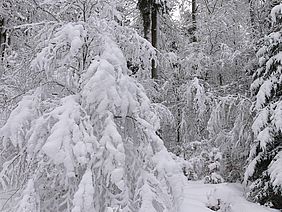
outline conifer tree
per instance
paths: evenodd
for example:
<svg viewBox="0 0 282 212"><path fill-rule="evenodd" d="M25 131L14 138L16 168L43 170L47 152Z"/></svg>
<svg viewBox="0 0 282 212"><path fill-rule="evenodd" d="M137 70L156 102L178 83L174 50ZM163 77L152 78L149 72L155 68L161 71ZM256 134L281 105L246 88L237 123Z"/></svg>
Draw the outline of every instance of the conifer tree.
<svg viewBox="0 0 282 212"><path fill-rule="evenodd" d="M259 68L255 72L253 76L254 81L251 86L252 93L255 99L252 109L255 114L254 121L252 127L255 138L250 154L250 162L245 175L245 182L249 182L250 191L249 196L262 204L268 205L282 210L282 177L281 173L282 159L282 151L281 147L282 143L282 127L281 118L282 104L281 97L282 81L281 77L282 65L282 51L281 47L282 43L282 30L281 25L282 5L280 4L272 9L271 14L273 26L272 27L272 32L262 40L262 45L257 54L259 64Z"/></svg>

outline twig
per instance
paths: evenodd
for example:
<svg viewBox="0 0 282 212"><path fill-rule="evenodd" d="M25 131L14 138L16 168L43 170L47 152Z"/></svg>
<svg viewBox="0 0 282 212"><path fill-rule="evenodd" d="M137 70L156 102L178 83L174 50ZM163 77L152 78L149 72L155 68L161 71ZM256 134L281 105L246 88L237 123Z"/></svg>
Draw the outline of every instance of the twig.
<svg viewBox="0 0 282 212"><path fill-rule="evenodd" d="M51 81L48 81L42 85L51 84L55 84L61 87L62 87L72 94L75 95L73 94L77 94L65 85L61 83L54 80Z"/></svg>
<svg viewBox="0 0 282 212"><path fill-rule="evenodd" d="M138 120L133 117L129 116L124 116L127 118L129 118L135 121L136 121ZM114 118L123 118L125 117L119 116L114 116Z"/></svg>
<svg viewBox="0 0 282 212"><path fill-rule="evenodd" d="M11 199L21 188L20 186L10 197L6 200L1 209L2 212L4 209L4 208Z"/></svg>
<svg viewBox="0 0 282 212"><path fill-rule="evenodd" d="M52 13L40 6L36 0L33 0L34 4L40 9L44 12L48 13L52 18L58 22L60 21L52 14Z"/></svg>

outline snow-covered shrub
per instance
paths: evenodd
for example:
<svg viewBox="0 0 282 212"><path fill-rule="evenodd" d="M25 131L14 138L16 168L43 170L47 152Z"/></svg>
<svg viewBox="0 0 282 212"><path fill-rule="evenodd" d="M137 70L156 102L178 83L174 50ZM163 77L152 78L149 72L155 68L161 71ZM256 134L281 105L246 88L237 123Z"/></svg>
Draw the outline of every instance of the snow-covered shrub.
<svg viewBox="0 0 282 212"><path fill-rule="evenodd" d="M202 140L201 142L197 141L187 143L183 150L182 149L185 159L186 159L185 170L186 175L189 180L199 180L204 179L205 183L220 183L224 181L220 174L222 155L218 148L213 147L209 141L210 140Z"/></svg>
<svg viewBox="0 0 282 212"><path fill-rule="evenodd" d="M243 177L242 173L244 169L249 150L249 146L252 140L252 136L251 127L252 118L249 110L251 103L249 99L243 96L231 96L219 97L215 102L209 121L208 126L210 141L215 147L219 148L222 153L222 156L220 172L224 179L230 182L241 181Z"/></svg>
<svg viewBox="0 0 282 212"><path fill-rule="evenodd" d="M208 175L204 177L205 184L206 183L211 183L216 184L224 182L224 180L219 173L220 169L220 164L222 157L222 155L218 148L213 148L211 151L206 153L207 161L206 160L208 171Z"/></svg>
<svg viewBox="0 0 282 212"><path fill-rule="evenodd" d="M22 196L19 202L18 201L16 212L23 212L38 211L39 208L38 207L39 205L36 193L35 194L34 183L32 179L31 179L27 181L26 188L25 188L22 193Z"/></svg>
<svg viewBox="0 0 282 212"><path fill-rule="evenodd" d="M208 201L206 205L207 207L213 211L227 212L231 212L232 211L231 204L224 201L222 197L222 194L218 194L221 192L215 188L216 189L211 190L207 195L207 199Z"/></svg>
<svg viewBox="0 0 282 212"><path fill-rule="evenodd" d="M178 138L177 142L182 144L184 148L189 142L198 141L207 138L207 126L209 115L210 108L211 104L211 100L208 92L207 91L205 82L196 77L191 80L187 81L186 83L181 85L177 90L178 94L176 94L177 98L176 100L178 105L175 109L177 109L175 113L177 115L176 120L177 134Z"/></svg>
<svg viewBox="0 0 282 212"><path fill-rule="evenodd" d="M169 82L164 86L168 87L166 96L169 96L166 103L174 116L175 132L165 131L163 135L167 145L174 153L183 157L190 165L187 166L186 173L189 179L202 179L209 175L210 182L212 173L208 167L214 161L213 156L208 156L212 149L216 149L222 156L220 160L217 160L218 166L216 173L220 175L216 181L220 182L223 179L233 182L242 180L243 176L242 174L248 154L250 142L252 138L251 125L252 118L249 109L251 105L251 101L247 98L238 94L234 95L219 96L223 94L216 90L212 89L205 81L197 77L193 77L192 80L188 80L181 85L182 79ZM187 72L185 77L189 78Z"/></svg>
<svg viewBox="0 0 282 212"><path fill-rule="evenodd" d="M219 198L217 198L216 192L218 191L215 189L211 191L207 194L207 201L206 206L213 211L217 211L220 210L221 206L220 205L221 203Z"/></svg>
<svg viewBox="0 0 282 212"><path fill-rule="evenodd" d="M251 127L251 123L252 119L249 110L251 104L249 99L239 95L238 96L214 97L213 99L210 94L209 98L214 100L210 103L209 107L211 111L210 113L204 113L206 119L208 118L207 125L202 127L209 133L204 134L202 131L202 139L197 141L187 141L185 145L182 147L181 151L187 161L189 161L190 165L189 173L191 173L191 179L201 179L206 178L206 182L216 182L227 181L232 182L241 181L243 177L242 173L248 156L250 142L252 138ZM197 104L194 110L197 110Z"/></svg>

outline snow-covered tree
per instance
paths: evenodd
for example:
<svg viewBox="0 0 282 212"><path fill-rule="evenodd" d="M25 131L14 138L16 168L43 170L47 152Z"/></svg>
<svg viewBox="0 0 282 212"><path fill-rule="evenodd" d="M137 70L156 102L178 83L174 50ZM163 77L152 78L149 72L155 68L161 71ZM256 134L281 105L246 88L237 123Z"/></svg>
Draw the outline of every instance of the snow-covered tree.
<svg viewBox="0 0 282 212"><path fill-rule="evenodd" d="M153 52L150 44L137 35L135 31L122 26L119 14L116 9L118 2L112 1L43 1L39 6L55 20L42 30L37 26L33 26L33 30L37 31L35 39L37 53L29 64L29 69L40 77L40 83L35 83L36 88L29 91L16 106L0 131L1 143L0 185L1 189L16 189L16 193L10 198L10 202L4 205L1 211L70 211L74 212L91 211L142 211L146 212L177 211L181 202L184 180L181 168L167 151L156 132L160 126L158 117L155 113L152 105L145 93L143 86L129 76L126 59L127 54L137 59L149 52ZM146 57L142 57L144 64L150 65L152 53L146 63Z"/></svg>
<svg viewBox="0 0 282 212"><path fill-rule="evenodd" d="M252 140L251 127L252 118L249 109L251 104L249 99L239 95L235 96L215 97L210 94L209 99L214 99L207 106L211 112L203 111L207 120L207 125L201 125L198 121L196 126L202 126L202 132L199 132L197 139L193 140L187 139L182 150L190 166L188 166L188 172L193 175L192 179L201 179L206 178L206 182L222 182L223 180L230 182L241 181L243 177L243 171L249 151L249 146ZM193 129L189 134L196 133ZM192 123L196 123L194 118ZM215 177L213 181L213 176Z"/></svg>
<svg viewBox="0 0 282 212"><path fill-rule="evenodd" d="M255 138L250 154L249 163L245 176L245 182L249 182L250 191L249 196L256 201L269 206L281 209L282 207L282 189L281 160L282 156L281 145L281 88L281 76L282 64L281 49L282 37L281 24L282 4L274 7L271 13L273 26L272 31L274 31L262 40L262 45L257 54L259 65L259 67L253 75L254 80L251 87L252 93L255 98L252 109L256 115L252 127Z"/></svg>
<svg viewBox="0 0 282 212"><path fill-rule="evenodd" d="M249 151L249 146L252 140L252 135L251 128L252 118L249 109L251 105L251 101L247 98L243 96L237 95L227 95L229 96L219 97L215 101L208 124L207 128L209 132L210 143L211 143L221 151L222 157L220 161L220 173L228 182L240 181L244 178L242 172L243 172L246 161Z"/></svg>

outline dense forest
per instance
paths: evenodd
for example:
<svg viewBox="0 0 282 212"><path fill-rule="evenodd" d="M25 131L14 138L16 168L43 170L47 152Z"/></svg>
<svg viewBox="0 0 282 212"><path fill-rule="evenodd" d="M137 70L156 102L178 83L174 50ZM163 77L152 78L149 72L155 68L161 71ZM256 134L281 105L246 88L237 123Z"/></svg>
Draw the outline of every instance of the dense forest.
<svg viewBox="0 0 282 212"><path fill-rule="evenodd" d="M0 212L206 212L210 211L239 212L282 211L282 0L0 0ZM238 209L222 197L236 187L242 188L241 203L261 209ZM202 189L206 202L197 204L188 198ZM213 191L208 194L205 189Z"/></svg>

